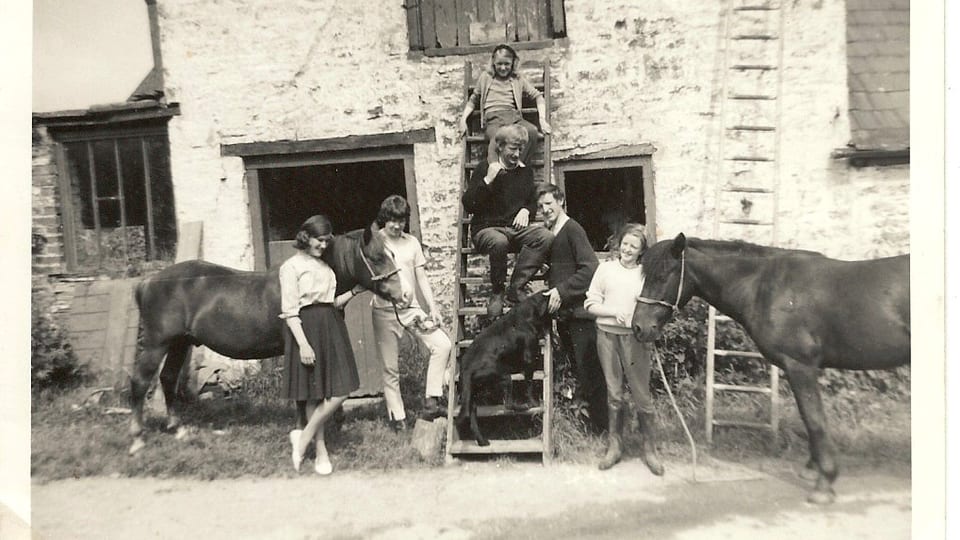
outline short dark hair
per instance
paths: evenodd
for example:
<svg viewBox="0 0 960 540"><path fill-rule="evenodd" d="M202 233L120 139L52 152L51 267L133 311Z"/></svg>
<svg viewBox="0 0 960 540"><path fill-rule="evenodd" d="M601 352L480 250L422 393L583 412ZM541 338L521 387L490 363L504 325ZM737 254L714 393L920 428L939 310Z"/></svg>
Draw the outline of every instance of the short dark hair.
<svg viewBox="0 0 960 540"><path fill-rule="evenodd" d="M405 198L399 195L391 195L384 199L381 203L376 220L378 226L382 228L389 221L395 221L408 220L410 215L410 207Z"/></svg>
<svg viewBox="0 0 960 540"><path fill-rule="evenodd" d="M293 247L299 250L303 250L309 248L309 238L315 238L319 239L326 238L333 236L333 230L331 222L325 215L319 214L310 217L302 224L298 231L294 242Z"/></svg>
<svg viewBox="0 0 960 540"><path fill-rule="evenodd" d="M552 195L555 200L562 205L565 201L565 193L560 187L555 184L541 183L537 190L537 197L538 199L544 195L548 194Z"/></svg>

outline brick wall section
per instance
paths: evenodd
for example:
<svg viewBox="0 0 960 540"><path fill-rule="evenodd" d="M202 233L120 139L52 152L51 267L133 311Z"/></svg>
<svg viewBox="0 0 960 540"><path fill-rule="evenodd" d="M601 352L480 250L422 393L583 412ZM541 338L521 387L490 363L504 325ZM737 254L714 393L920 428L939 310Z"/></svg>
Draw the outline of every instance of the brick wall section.
<svg viewBox="0 0 960 540"><path fill-rule="evenodd" d="M59 200L58 174L54 144L45 127L34 125L33 132L32 155L32 232L36 247L32 256L32 270L35 275L41 275L65 271L65 264Z"/></svg>
<svg viewBox="0 0 960 540"><path fill-rule="evenodd" d="M172 169L179 222L204 220L204 257L229 266L251 268L253 259L242 159L220 157L220 144L263 141L317 139L435 127L437 143L415 145L415 166L424 245L428 246L429 270L442 305L452 302L460 149L454 125L462 103L463 57L420 58L408 56L405 14L399 2L368 9L364 3L250 0L211 2L199 0L158 0L168 100L180 102L182 114L170 122ZM722 53L722 5L703 2L565 0L569 41L552 49L521 52L521 57L552 62L555 108L553 119L555 156L642 143L654 145L658 238L684 233L710 237L715 209ZM857 258L908 251L907 216L908 168L850 170L845 162L830 160L830 152L850 139L847 105L844 2L839 0L802 0L785 4L780 242L784 245L819 250L836 257ZM467 59L484 64L489 56L480 53Z"/></svg>

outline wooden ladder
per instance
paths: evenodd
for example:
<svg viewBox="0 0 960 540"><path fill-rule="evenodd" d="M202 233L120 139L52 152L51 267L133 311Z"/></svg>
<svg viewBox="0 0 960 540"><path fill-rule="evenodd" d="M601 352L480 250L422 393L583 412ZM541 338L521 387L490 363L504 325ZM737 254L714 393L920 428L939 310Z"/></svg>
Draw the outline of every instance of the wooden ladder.
<svg viewBox="0 0 960 540"><path fill-rule="evenodd" d="M778 193L779 189L784 13L779 0L739 0L726 10L724 18L724 57L720 111L721 124L713 233L714 238L736 238L767 245L777 245ZM706 439L711 444L714 427L735 426L769 430L772 441L776 443L779 424L779 368L769 363L769 385L745 385L716 383L715 358L764 358L757 351L717 349L717 323L737 324L710 305L708 318L706 405ZM769 420L763 422L715 418L715 396L720 392L760 393L770 397Z"/></svg>
<svg viewBox="0 0 960 540"><path fill-rule="evenodd" d="M471 217L459 205L456 276L455 310L455 342L451 355L456 357L448 388L448 417L445 459L448 464L454 462L457 455L474 454L541 453L543 464L548 464L552 459L551 425L553 413L553 365L551 333L547 333L540 341L544 369L535 371L532 381L525 381L525 385L542 381L541 406L518 412L508 410L502 405L482 405L478 407L478 417L541 416L542 429L540 435L525 439L490 439L490 446L479 447L474 440L461 440L454 422L458 412L459 360L472 342L473 335L470 329L478 326L477 318L486 316L485 304L475 300L477 286L489 284L488 272L471 272L487 258L472 248L469 231ZM477 165L486 158L487 146L483 133L479 128L479 108L471 116L468 122L469 129L463 143L463 164L460 181L460 194L464 194L470 176ZM552 105L550 94L550 68L548 64L527 62L522 64L520 70L544 96L548 120ZM538 146L542 149L542 156L531 155L530 164L536 181L550 183L551 162L550 136L540 133ZM468 98L475 82L471 64L467 61L464 72L464 99ZM536 105L524 102L522 112L525 119L538 126ZM512 381L524 381L523 373L511 374ZM539 274L532 281L544 279Z"/></svg>

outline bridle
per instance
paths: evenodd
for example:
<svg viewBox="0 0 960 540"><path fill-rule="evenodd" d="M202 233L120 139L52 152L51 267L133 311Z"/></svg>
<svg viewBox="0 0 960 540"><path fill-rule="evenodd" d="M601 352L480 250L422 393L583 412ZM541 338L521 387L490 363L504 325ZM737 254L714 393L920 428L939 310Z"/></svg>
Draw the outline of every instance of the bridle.
<svg viewBox="0 0 960 540"><path fill-rule="evenodd" d="M375 283L386 279L399 272L401 268L397 267L390 271L382 274L376 274L370 262L364 253L360 244L358 244L357 248L360 255L371 276L371 281Z"/></svg>
<svg viewBox="0 0 960 540"><path fill-rule="evenodd" d="M685 272L685 251L681 251L681 264L680 277L677 294L675 302L671 304L663 300L649 298L638 295L636 299L639 302L649 304L662 305L671 308L674 316L680 309L679 305L683 289L684 276Z"/></svg>

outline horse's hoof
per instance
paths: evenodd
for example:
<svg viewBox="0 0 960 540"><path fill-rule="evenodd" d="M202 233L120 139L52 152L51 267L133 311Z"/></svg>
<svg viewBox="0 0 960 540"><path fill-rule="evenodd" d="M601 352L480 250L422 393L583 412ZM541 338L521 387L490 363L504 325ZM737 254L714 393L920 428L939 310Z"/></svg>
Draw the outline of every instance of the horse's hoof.
<svg viewBox="0 0 960 540"><path fill-rule="evenodd" d="M145 443L143 439L138 437L134 441L131 445L128 452L130 456L134 455L145 447Z"/></svg>
<svg viewBox="0 0 960 540"><path fill-rule="evenodd" d="M799 475L801 479L808 481L815 481L819 476L819 472L817 469L805 468L800 471Z"/></svg>
<svg viewBox="0 0 960 540"><path fill-rule="evenodd" d="M184 426L179 426L176 431L174 438L181 441L187 439L190 433L188 429Z"/></svg>
<svg viewBox="0 0 960 540"><path fill-rule="evenodd" d="M807 500L809 503L819 505L825 505L832 504L835 500L835 494L831 491L827 492L823 491L814 491L808 496Z"/></svg>

